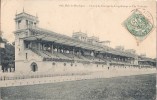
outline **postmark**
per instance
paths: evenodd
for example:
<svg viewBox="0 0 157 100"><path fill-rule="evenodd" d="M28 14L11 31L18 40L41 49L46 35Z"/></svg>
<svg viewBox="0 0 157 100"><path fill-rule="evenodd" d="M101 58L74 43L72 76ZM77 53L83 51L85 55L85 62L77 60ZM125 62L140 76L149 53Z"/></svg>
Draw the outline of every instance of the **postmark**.
<svg viewBox="0 0 157 100"><path fill-rule="evenodd" d="M143 10L135 9L137 10L133 10L132 14L124 21L124 25L126 29L127 29L129 33L135 37L138 43L136 43L139 44L139 42L143 41L147 36L148 36L149 32L150 34L154 26L153 22L153 18L152 18L150 13L144 10Z"/></svg>

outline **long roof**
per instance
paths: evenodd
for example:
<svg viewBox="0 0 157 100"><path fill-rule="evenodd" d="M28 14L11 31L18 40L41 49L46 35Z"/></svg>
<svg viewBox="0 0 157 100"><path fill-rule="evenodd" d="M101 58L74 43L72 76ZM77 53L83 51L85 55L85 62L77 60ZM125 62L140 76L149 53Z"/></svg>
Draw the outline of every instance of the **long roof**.
<svg viewBox="0 0 157 100"><path fill-rule="evenodd" d="M29 41L33 41L39 39L43 40L41 41L46 41L53 42L65 45L77 47L84 48L84 49L98 51L102 53L109 53L115 55L127 57L132 57L133 59L136 55L137 57L137 55L130 53L122 51L116 50L110 47L106 46L96 45L86 42L74 39L74 38L67 36L62 34L56 33L55 32L40 28L35 27L29 28L30 31L38 34L31 36L22 38L25 40Z"/></svg>
<svg viewBox="0 0 157 100"><path fill-rule="evenodd" d="M147 61L156 62L156 59L154 59L146 57L139 56L140 60L138 61Z"/></svg>

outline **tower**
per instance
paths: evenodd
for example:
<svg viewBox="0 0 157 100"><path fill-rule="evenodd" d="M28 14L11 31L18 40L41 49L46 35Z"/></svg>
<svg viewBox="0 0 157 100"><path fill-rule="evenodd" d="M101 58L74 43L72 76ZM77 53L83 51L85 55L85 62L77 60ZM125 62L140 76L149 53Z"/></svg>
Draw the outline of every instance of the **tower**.
<svg viewBox="0 0 157 100"><path fill-rule="evenodd" d="M20 66L19 62L27 59L25 59L26 50L25 46L25 42L23 38L25 37L29 37L31 34L32 33L28 30L31 28L34 28L38 26L39 20L38 22L38 17L36 16L31 15L27 13L23 10L24 11L20 13L15 15L15 24L16 28L14 33L15 37L15 65L18 66L18 65Z"/></svg>
<svg viewBox="0 0 157 100"><path fill-rule="evenodd" d="M36 27L38 24L39 23L38 18L37 16L33 16L24 12L24 9L23 12L18 14L17 13L15 18L16 26L16 30L27 29L27 28Z"/></svg>

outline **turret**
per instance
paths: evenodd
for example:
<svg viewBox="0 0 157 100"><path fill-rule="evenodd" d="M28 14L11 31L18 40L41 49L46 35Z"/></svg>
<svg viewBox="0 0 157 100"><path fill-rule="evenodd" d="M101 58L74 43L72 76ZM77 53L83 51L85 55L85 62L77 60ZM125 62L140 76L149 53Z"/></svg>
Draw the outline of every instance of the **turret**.
<svg viewBox="0 0 157 100"><path fill-rule="evenodd" d="M39 17L35 16L25 13L23 9L23 12L18 14L17 13L15 18L16 26L16 30L26 29L32 27L36 27L38 24L39 23L38 18Z"/></svg>

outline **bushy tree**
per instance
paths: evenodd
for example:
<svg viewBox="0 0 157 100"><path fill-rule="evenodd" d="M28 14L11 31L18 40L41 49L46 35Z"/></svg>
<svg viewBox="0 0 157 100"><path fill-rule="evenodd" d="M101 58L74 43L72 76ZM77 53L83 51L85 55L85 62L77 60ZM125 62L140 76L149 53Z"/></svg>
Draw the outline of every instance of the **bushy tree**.
<svg viewBox="0 0 157 100"><path fill-rule="evenodd" d="M8 43L6 43L5 46L5 48L1 50L2 62L1 60L2 66L3 73L4 72L8 72L8 68L9 69L12 70L10 69L15 69L15 65L14 67L15 63L14 64L15 56L15 50L14 46Z"/></svg>

